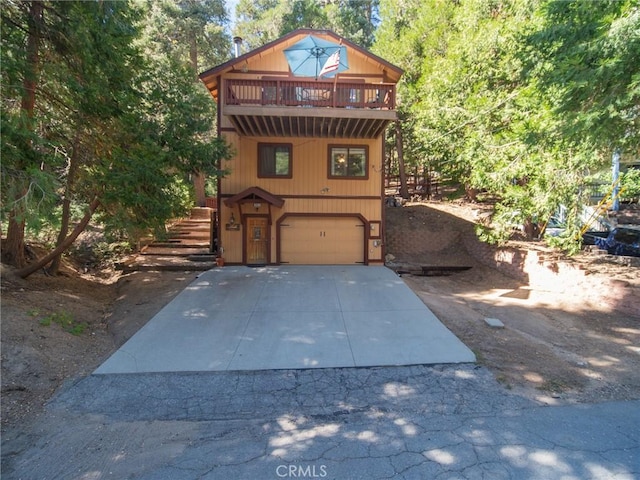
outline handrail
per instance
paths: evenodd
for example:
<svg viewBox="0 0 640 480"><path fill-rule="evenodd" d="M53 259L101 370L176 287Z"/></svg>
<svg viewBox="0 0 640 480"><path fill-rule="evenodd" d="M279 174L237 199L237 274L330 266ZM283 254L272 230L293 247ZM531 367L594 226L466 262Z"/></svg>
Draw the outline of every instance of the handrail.
<svg viewBox="0 0 640 480"><path fill-rule="evenodd" d="M374 109L395 109L395 84L375 84L348 82L284 80L266 80L226 79L225 84L225 105L291 106L302 107L320 107Z"/></svg>

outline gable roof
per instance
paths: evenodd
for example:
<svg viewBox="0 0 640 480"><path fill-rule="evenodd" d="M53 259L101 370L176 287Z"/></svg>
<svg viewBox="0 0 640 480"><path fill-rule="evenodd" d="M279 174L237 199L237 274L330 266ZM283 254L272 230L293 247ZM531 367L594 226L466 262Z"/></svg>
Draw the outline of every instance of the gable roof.
<svg viewBox="0 0 640 480"><path fill-rule="evenodd" d="M302 38L307 35L319 35L330 38L337 43L341 43L348 48L351 53L365 57L382 71L389 82L397 83L402 75L403 70L378 56L366 50L347 39L329 30L319 30L304 28L293 31L280 38L230 60L222 64L200 73L199 77L213 96L217 98L218 81L218 77L223 74L233 71L242 72L242 67L248 63L252 58L273 52L279 49L283 50Z"/></svg>
<svg viewBox="0 0 640 480"><path fill-rule="evenodd" d="M241 192L236 194L231 197L224 200L225 205L230 206L237 203L244 203L256 200L262 200L269 204L273 205L280 208L284 203L284 199L269 192L257 186L253 186L246 189Z"/></svg>

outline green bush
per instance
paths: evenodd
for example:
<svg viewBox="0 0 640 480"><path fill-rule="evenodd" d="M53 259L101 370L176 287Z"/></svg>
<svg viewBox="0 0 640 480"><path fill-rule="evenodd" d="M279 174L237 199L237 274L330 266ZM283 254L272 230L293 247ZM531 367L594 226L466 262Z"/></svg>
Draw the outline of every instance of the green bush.
<svg viewBox="0 0 640 480"><path fill-rule="evenodd" d="M640 169L630 169L620 175L620 185L622 193L621 197L625 199L630 199L633 201L638 202L640 198Z"/></svg>

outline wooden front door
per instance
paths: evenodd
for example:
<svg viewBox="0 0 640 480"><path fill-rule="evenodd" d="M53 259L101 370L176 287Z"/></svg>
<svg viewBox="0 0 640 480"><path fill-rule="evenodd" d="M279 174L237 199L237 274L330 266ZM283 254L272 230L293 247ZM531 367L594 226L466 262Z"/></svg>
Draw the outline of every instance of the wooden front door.
<svg viewBox="0 0 640 480"><path fill-rule="evenodd" d="M247 227L245 233L246 263L250 265L260 264L264 264L268 263L269 232L267 217L247 217Z"/></svg>

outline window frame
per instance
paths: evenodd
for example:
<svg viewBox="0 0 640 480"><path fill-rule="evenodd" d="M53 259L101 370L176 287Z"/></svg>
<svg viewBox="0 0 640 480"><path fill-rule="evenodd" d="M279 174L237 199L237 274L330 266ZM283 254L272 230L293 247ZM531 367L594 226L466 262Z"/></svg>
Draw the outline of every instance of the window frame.
<svg viewBox="0 0 640 480"><path fill-rule="evenodd" d="M351 180L369 180L369 150L368 145L358 145L330 144L328 147L328 179ZM364 175L337 175L333 174L333 149L346 149L347 160L349 157L349 151L352 149L362 149L364 152L364 165L363 169Z"/></svg>
<svg viewBox="0 0 640 480"><path fill-rule="evenodd" d="M263 178L286 179L291 179L293 175L292 169L293 169L293 143L285 143L279 142L275 143L261 142L257 146L257 178ZM280 147L287 147L289 157L288 166L288 173L285 175L280 175L276 173L265 173L262 169L262 153L264 147L271 147L275 148ZM274 167L277 167L276 162L274 157Z"/></svg>

